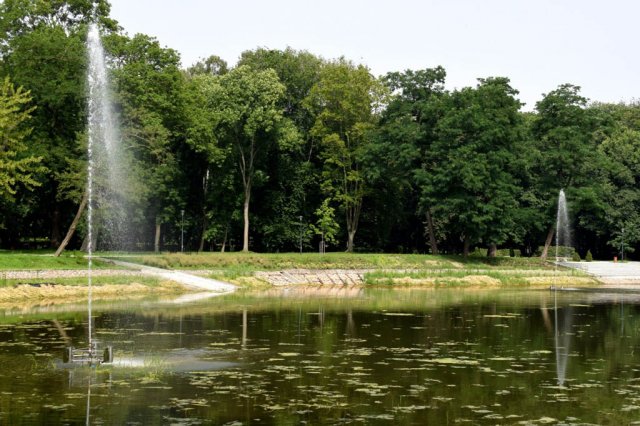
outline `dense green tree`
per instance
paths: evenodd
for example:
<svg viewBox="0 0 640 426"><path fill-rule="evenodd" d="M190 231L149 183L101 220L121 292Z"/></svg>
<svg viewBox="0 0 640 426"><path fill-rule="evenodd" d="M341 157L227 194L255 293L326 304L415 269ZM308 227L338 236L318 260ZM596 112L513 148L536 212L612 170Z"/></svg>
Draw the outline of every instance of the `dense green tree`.
<svg viewBox="0 0 640 426"><path fill-rule="evenodd" d="M128 220L133 226L134 239L145 243L154 228L153 246L157 251L160 246L162 225L176 226L186 205L187 191L184 175L185 169L180 163L186 132L185 125L184 76L179 67L180 61L179 55L174 50L161 47L156 39L138 34L132 38L116 35L105 38L105 46L110 55L111 72L115 94L114 99L120 113L122 145L126 153L122 159L128 170L127 193L123 194L130 209Z"/></svg>
<svg viewBox="0 0 640 426"><path fill-rule="evenodd" d="M347 251L353 251L355 235L357 231L366 188L366 184L361 166L363 151L372 139L372 131L378 119L378 111L384 95L384 89L381 83L373 77L365 66L341 59L327 64L322 69L319 81L312 89L306 102L309 109L317 116L311 133L320 143L320 156L323 161L322 188L330 197L338 203L344 212L346 220L347 242Z"/></svg>
<svg viewBox="0 0 640 426"><path fill-rule="evenodd" d="M606 212L605 219L598 224L602 229L604 221L608 226L608 243L614 253L618 253L623 247L627 253L635 251L635 247L640 241L640 105L636 103L628 105L621 104L617 105L598 104L589 108L596 111L601 115L605 115L611 118L609 126L610 131L604 133L602 140L598 147L600 153L604 158L607 183L605 188L602 202L605 206Z"/></svg>
<svg viewBox="0 0 640 426"><path fill-rule="evenodd" d="M106 28L114 31L117 27L117 23L108 17L111 5L105 0L5 0L0 4L0 50L3 55L11 54L16 50L15 41L42 28L62 28L68 33L75 33L82 32L83 27L90 22L97 21Z"/></svg>
<svg viewBox="0 0 640 426"><path fill-rule="evenodd" d="M482 242L492 247L506 241L513 226L512 213L517 206L516 195L518 189L514 174L515 165L522 140L521 117L519 113L520 103L516 98L517 91L510 86L507 78L480 79L477 88L466 88L452 93L448 99L445 111L435 130L436 138L428 154L431 168L425 171L426 179L423 188L429 198L437 201L434 211L436 215L450 216L449 228L464 241L463 251L466 256L471 245Z"/></svg>
<svg viewBox="0 0 640 426"><path fill-rule="evenodd" d="M563 188L574 201L581 192L588 199L592 191L587 188L592 186L594 173L597 169L597 153L593 136L595 121L586 109L587 99L581 96L579 87L568 84L563 84L543 97L536 105L536 116L532 124L532 133L535 143L534 147L539 153L533 172L535 179L532 183L531 199L541 213L540 220L542 225L548 229L542 256L546 257L553 238L555 227L555 211L559 190Z"/></svg>
<svg viewBox="0 0 640 426"><path fill-rule="evenodd" d="M436 68L414 71L408 70L403 73L388 73L384 80L389 89L393 94L382 116L381 123L372 144L365 150L366 172L368 178L375 187L371 202L379 204L378 227L385 228L384 233L390 235L393 224L381 225L388 221L404 221L410 223L423 216L431 253L438 254L438 247L433 218L431 213L434 200L429 200L427 194L420 191L420 182L425 183L425 171L431 168L427 161L427 154L434 139L434 129L442 113L441 108L446 72L441 66ZM417 220L418 227L423 227L422 220Z"/></svg>
<svg viewBox="0 0 640 426"><path fill-rule="evenodd" d="M77 158L82 156L83 141L80 135L84 131L85 115L85 76L86 58L84 43L87 22L97 18L109 29L115 29L115 23L107 17L109 6L106 1L48 1L10 0L0 3L0 75L10 75L13 82L28 89L36 106L31 123L33 130L29 138L29 151L36 156L42 156L49 173L45 175L40 189L21 201L30 209L22 211L22 220L29 222L36 221L50 230L51 244L55 246L59 243L63 224L72 217L79 199L72 199L75 192L67 192L74 185L64 179L75 176L71 171Z"/></svg>

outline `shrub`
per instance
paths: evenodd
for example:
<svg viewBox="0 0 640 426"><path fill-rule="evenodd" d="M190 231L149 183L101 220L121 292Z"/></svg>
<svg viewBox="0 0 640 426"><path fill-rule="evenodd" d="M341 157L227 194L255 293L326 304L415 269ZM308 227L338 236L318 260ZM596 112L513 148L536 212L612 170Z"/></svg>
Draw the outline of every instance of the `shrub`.
<svg viewBox="0 0 640 426"><path fill-rule="evenodd" d="M572 257L572 261L576 262L580 262L581 260L581 258L578 252L577 251L573 253Z"/></svg>
<svg viewBox="0 0 640 426"><path fill-rule="evenodd" d="M558 257L563 258L572 258L573 254L575 250L573 247L561 246L557 246L558 250L557 251ZM550 245L548 252L548 258L552 258L556 256L556 245ZM534 253L534 256L538 257L541 256L544 246L539 246Z"/></svg>
<svg viewBox="0 0 640 426"><path fill-rule="evenodd" d="M593 261L593 257L592 254L590 250L588 250L586 254L585 259L588 263L589 262Z"/></svg>

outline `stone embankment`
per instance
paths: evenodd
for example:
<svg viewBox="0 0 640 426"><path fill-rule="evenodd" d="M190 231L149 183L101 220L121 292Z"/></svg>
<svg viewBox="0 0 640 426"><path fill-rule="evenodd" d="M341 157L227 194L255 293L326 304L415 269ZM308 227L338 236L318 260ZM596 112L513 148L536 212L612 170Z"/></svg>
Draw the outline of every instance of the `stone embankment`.
<svg viewBox="0 0 640 426"><path fill-rule="evenodd" d="M260 272L255 273L256 278L263 280L275 286L282 286L308 284L327 285L356 285L364 283L364 275L372 270L339 270L341 269L327 270L297 269L291 269L291 270Z"/></svg>
<svg viewBox="0 0 640 426"><path fill-rule="evenodd" d="M27 279L31 280L38 279L73 278L80 278L87 277L89 273L87 269L79 270L62 270L49 269L45 270L14 270L0 271L0 279ZM119 269L96 269L92 271L92 277L115 276L139 276L141 275L140 271Z"/></svg>

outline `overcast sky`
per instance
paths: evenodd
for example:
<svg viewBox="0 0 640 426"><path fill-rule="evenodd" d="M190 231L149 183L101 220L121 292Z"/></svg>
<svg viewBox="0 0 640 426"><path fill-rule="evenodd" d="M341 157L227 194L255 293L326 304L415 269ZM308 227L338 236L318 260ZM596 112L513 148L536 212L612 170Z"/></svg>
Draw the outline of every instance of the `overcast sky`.
<svg viewBox="0 0 640 426"><path fill-rule="evenodd" d="M475 85L478 77L505 76L510 78L513 87L520 91L520 100L526 103L525 109L530 111L541 96L565 82L581 86L583 95L593 100L611 102L640 100L640 58L638 46L638 19L640 15L640 2L633 0L447 0L324 0L320 1L302 0L111 0L113 16L129 35L141 33L156 37L162 45L179 51L184 67L215 53L233 66L242 51L259 47L304 49L328 59L342 56L368 66L375 75L407 69L419 69L443 65L447 72L447 87L451 89Z"/></svg>

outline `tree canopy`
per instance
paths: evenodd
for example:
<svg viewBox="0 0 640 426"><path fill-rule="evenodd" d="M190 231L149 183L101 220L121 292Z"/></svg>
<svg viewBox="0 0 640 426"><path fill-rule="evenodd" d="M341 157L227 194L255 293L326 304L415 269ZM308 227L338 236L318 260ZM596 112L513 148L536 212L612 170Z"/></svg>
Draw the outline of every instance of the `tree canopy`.
<svg viewBox="0 0 640 426"><path fill-rule="evenodd" d="M130 180L113 196L128 201L127 249L177 250L183 230L186 250L241 250L272 251L317 250L321 242L331 243L331 250L453 253L497 255L499 249L544 257L553 243L557 197L562 188L568 196L575 247L583 257L588 250L601 259L638 250L640 240L640 104L605 104L586 99L578 86L566 83L548 89L531 111L523 111L516 89L506 76L479 76L477 85L448 91L444 67L397 71L378 77L366 66L345 58L325 59L305 50L258 48L243 52L235 65L212 53L194 64L182 64L179 53L146 34L128 35L111 17L107 0L6 0L0 4L0 247L57 246L82 204L86 181L87 59L85 44L88 23L99 22L107 56L113 104L120 125L121 167ZM69 246L79 248L86 233L81 222ZM101 233L98 248L116 247L116 239ZM114 199L101 199L98 204L116 203Z"/></svg>

